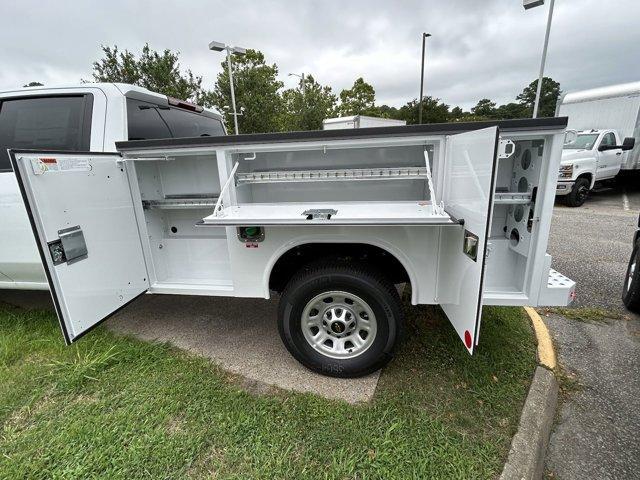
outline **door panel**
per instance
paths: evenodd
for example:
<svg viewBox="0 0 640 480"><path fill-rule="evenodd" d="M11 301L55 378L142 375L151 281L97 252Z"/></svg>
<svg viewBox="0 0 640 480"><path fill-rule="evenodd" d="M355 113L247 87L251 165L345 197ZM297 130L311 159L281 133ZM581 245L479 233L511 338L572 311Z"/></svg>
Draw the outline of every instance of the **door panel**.
<svg viewBox="0 0 640 480"><path fill-rule="evenodd" d="M120 157L115 154L28 152L11 153L13 165L40 253L65 339L69 343L148 289L148 277L126 171L117 161Z"/></svg>
<svg viewBox="0 0 640 480"><path fill-rule="evenodd" d="M487 239L489 232L493 202L498 140L498 127L492 127L449 137L447 142L443 192L443 200L447 213L465 222L461 228L441 228L438 263L437 300L471 354L477 342L482 308L482 293Z"/></svg>

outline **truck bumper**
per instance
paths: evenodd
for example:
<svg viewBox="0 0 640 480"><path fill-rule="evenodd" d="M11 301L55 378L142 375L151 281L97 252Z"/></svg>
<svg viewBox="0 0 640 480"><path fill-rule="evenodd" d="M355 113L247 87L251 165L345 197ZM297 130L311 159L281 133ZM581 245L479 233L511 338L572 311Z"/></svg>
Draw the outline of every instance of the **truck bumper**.
<svg viewBox="0 0 640 480"><path fill-rule="evenodd" d="M573 181L558 181L556 189L556 196L560 196L569 194L571 191L575 182Z"/></svg>

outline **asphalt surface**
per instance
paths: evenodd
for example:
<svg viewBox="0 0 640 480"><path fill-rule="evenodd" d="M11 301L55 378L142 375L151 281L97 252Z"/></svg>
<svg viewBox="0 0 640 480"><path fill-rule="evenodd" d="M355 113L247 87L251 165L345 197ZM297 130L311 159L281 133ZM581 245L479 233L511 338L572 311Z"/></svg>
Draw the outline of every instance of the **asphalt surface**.
<svg viewBox="0 0 640 480"><path fill-rule="evenodd" d="M640 212L640 179L635 186L629 185L624 188L614 189L591 195L585 204L578 208L567 207L558 202L554 210L548 250L553 257L552 267L577 282L577 298L573 306L580 307L593 307L620 313L625 311L621 299L622 287L632 247L633 236L636 229Z"/></svg>
<svg viewBox="0 0 640 480"><path fill-rule="evenodd" d="M622 285L632 247L632 239L640 209L640 182L636 186L629 184L625 187L594 194L582 208L555 207L549 250L553 257L553 267L576 281L578 295L575 306L600 308L623 318L615 320L585 322L552 315L543 317L556 343L560 365L573 384L561 403L547 452L546 467L548 477L566 479L638 479L640 469L640 318L625 310L621 300Z"/></svg>

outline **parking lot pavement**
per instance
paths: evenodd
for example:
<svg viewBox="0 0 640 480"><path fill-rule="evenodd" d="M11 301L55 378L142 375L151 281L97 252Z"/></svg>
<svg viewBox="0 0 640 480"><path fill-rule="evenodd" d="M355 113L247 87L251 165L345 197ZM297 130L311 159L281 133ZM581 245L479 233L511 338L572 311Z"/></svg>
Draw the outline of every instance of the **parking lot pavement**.
<svg viewBox="0 0 640 480"><path fill-rule="evenodd" d="M549 249L553 257L553 267L577 281L578 298L574 306L599 308L622 315L622 319L603 322L586 322L550 315L544 318L557 346L560 365L577 384L577 389L568 394L561 406L548 449L546 465L548 472L561 479L580 479L584 478L615 479L637 478L640 467L640 378L637 371L640 364L640 318L625 310L621 300L622 285L632 247L631 243L640 210L640 187L629 186L592 195L582 208L555 207Z"/></svg>
<svg viewBox="0 0 640 480"><path fill-rule="evenodd" d="M574 208L567 207L557 202L553 215L548 251L553 257L552 267L577 282L577 298L574 305L578 307L594 307L621 313L624 309L621 300L622 286L632 247L632 240L640 212L640 185L634 186L630 185L624 189L613 189L605 192L592 194L582 207Z"/></svg>
<svg viewBox="0 0 640 480"><path fill-rule="evenodd" d="M342 379L326 377L310 371L293 359L282 343L277 330L277 298L270 300L236 298L157 295L145 295L128 306L106 322L107 327L118 333L131 335L143 340L167 342L185 350L207 357L226 370L245 377L250 390L263 391L268 385L306 393L310 392L330 399L343 400L350 403L371 401L376 388L380 372L359 379ZM0 300L26 308L53 309L49 292L41 292L0 290Z"/></svg>

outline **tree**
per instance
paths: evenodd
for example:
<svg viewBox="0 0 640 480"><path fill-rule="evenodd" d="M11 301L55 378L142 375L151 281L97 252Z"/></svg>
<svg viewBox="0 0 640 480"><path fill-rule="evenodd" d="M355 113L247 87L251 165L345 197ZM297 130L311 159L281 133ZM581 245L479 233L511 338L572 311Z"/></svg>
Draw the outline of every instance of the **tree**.
<svg viewBox="0 0 640 480"><path fill-rule="evenodd" d="M351 89L345 89L340 92L340 104L337 111L340 116L361 115L369 115L376 116L375 97L375 91L372 85L366 82L361 76L354 83Z"/></svg>
<svg viewBox="0 0 640 480"><path fill-rule="evenodd" d="M45 85L39 82L30 82L30 83L23 85L23 87L30 87L43 86Z"/></svg>
<svg viewBox="0 0 640 480"><path fill-rule="evenodd" d="M556 105L561 92L559 83L548 77L543 77L538 117L553 117L555 114ZM533 80L516 98L520 104L526 107L528 116L532 116L535 100L538 80Z"/></svg>
<svg viewBox="0 0 640 480"><path fill-rule="evenodd" d="M495 111L495 119L509 119L524 118L532 115L528 110L527 107L519 103L512 102L507 104L498 106Z"/></svg>
<svg viewBox="0 0 640 480"><path fill-rule="evenodd" d="M423 123L444 123L449 121L449 106L438 99L426 95L423 99ZM417 99L413 99L399 109L399 118L406 121L409 124L418 124L419 118L419 104Z"/></svg>
<svg viewBox="0 0 640 480"><path fill-rule="evenodd" d="M202 89L202 77L196 76L188 69L182 74L179 62L179 54L167 49L160 53L150 48L148 44L145 44L139 57L127 50L120 52L117 46L112 47L102 46L104 57L93 63L93 79L98 82L119 82L137 85L169 96L210 106L206 101L209 97L206 91Z"/></svg>
<svg viewBox="0 0 640 480"><path fill-rule="evenodd" d="M301 79L298 88L285 90L282 94L283 104L283 117L281 123L282 129L286 131L303 130L318 130L322 128L322 121L332 115L336 109L337 97L332 92L331 87L327 86L322 86L310 75L304 76L304 87Z"/></svg>
<svg viewBox="0 0 640 480"><path fill-rule="evenodd" d="M233 56L232 62L237 112L243 114L238 117L239 129L241 133L271 132L281 130L283 109L283 101L278 91L284 86L282 82L277 80L278 70L276 64L267 65L264 56L259 50L247 50L246 54L241 56ZM233 131L233 116L231 110L231 99L227 60L221 63L222 71L218 74L214 92L205 97L225 115L225 120L229 131Z"/></svg>
<svg viewBox="0 0 640 480"><path fill-rule="evenodd" d="M477 104L471 109L471 113L476 116L481 118L488 119L495 118L496 112L496 103L489 99L485 98L480 100L479 100Z"/></svg>

